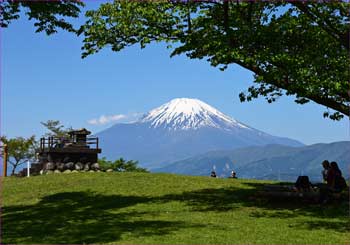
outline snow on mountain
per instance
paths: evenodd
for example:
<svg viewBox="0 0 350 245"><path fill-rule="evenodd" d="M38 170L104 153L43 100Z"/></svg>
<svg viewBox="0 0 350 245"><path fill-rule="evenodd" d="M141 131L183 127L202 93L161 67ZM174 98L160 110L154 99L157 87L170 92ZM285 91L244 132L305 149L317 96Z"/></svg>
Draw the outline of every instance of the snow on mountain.
<svg viewBox="0 0 350 245"><path fill-rule="evenodd" d="M158 127L176 130L182 130L197 129L203 127L210 127L228 129L235 127L244 128L248 129L249 127L222 113L213 107L197 99L181 98L177 98L159 107L152 110L144 117L139 121L142 123L151 123L152 128L158 128Z"/></svg>
<svg viewBox="0 0 350 245"><path fill-rule="evenodd" d="M121 157L139 161L141 166L149 168L158 168L170 163L206 152L214 150L229 150L242 147L272 144L279 144L291 146L302 146L303 144L295 140L287 138L273 136L248 126L226 115L209 105L197 99L178 98L171 101L152 110L137 121L132 123L119 123L97 134L100 139L100 143L102 150L102 156L106 156L109 160L114 160Z"/></svg>

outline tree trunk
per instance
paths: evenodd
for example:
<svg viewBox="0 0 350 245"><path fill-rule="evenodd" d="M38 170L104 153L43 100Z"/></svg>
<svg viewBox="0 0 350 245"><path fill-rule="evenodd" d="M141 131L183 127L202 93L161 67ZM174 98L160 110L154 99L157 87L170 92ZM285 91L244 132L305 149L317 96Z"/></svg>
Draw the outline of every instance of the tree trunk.
<svg viewBox="0 0 350 245"><path fill-rule="evenodd" d="M12 171L11 172L11 176L14 175L16 167L13 167Z"/></svg>
<svg viewBox="0 0 350 245"><path fill-rule="evenodd" d="M19 164L19 162L14 163L16 164L10 164L14 167L13 168L11 172L11 176L15 174L15 171L17 167Z"/></svg>

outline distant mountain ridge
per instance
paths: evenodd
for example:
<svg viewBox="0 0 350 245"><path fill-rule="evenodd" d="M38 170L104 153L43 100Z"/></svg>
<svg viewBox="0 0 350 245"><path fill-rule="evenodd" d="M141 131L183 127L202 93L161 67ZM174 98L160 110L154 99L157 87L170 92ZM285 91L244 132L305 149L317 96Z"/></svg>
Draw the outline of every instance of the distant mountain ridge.
<svg viewBox="0 0 350 245"><path fill-rule="evenodd" d="M350 164L350 141L346 141L327 144L317 144L301 147L293 147L278 145L254 146L226 151L217 151L209 152L190 158L178 161L161 168L153 170L157 172L166 172L190 175L208 175L212 169L216 170L219 176L228 176L230 171L234 169L239 177L244 178L269 179L276 180L295 181L298 175L308 175L312 180L321 181L321 173L322 169L321 162L326 159L337 162L342 170L345 176L349 178Z"/></svg>
<svg viewBox="0 0 350 245"><path fill-rule="evenodd" d="M248 126L224 114L207 104L197 99L180 98L171 100L171 101L152 110L137 121L133 123L117 124L97 134L100 139L100 144L103 150L103 155L110 159L114 159L122 157L139 161L141 166L151 169L158 168L175 161L193 156L210 151L217 150L221 150L238 148L255 145L279 144L293 146L304 146L301 142L286 138L273 136Z"/></svg>

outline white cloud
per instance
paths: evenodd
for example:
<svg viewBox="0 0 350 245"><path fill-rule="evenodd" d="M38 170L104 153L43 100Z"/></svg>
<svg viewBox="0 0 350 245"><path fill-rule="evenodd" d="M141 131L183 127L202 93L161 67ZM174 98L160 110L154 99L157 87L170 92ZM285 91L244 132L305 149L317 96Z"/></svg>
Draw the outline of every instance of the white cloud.
<svg viewBox="0 0 350 245"><path fill-rule="evenodd" d="M117 122L126 118L127 118L127 115L121 114L118 114L114 115L101 115L99 118L95 119L88 120L88 123L94 125L103 125L112 122Z"/></svg>
<svg viewBox="0 0 350 245"><path fill-rule="evenodd" d="M125 114L107 115L102 115L98 118L88 120L88 123L92 125L103 125L114 122L121 122L121 121L125 122L134 120L142 114L140 113L135 113L131 114Z"/></svg>

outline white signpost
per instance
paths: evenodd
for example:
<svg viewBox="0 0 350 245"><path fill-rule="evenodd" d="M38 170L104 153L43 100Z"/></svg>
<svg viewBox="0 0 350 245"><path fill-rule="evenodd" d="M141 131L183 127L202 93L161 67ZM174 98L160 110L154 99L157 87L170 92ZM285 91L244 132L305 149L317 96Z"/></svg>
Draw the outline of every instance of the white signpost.
<svg viewBox="0 0 350 245"><path fill-rule="evenodd" d="M27 177L30 177L30 162L28 159L27 164Z"/></svg>

